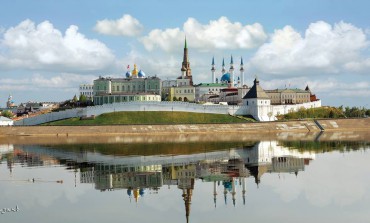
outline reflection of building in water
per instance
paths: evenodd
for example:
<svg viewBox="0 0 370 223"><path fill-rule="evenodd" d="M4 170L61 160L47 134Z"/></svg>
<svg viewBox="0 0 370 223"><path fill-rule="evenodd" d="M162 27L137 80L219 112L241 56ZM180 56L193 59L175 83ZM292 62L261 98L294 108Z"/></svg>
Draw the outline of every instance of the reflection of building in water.
<svg viewBox="0 0 370 223"><path fill-rule="evenodd" d="M186 165L177 171L178 187L178 188L182 190L182 197L184 202L185 208L186 222L189 222L190 208L193 190L194 188L194 183L196 175L196 169L195 165Z"/></svg>
<svg viewBox="0 0 370 223"><path fill-rule="evenodd" d="M243 157L245 165L249 170L251 174L255 179L257 186L260 182L262 175L267 172L272 173L294 173L297 175L299 171L304 171L304 166L309 164L309 162L315 158L315 154L308 152L300 152L297 150L293 150L286 147L279 146L277 141L261 141L251 148L246 148L240 152L240 156Z"/></svg>
<svg viewBox="0 0 370 223"><path fill-rule="evenodd" d="M96 190L107 191L126 188L128 197L136 201L146 193L156 193L164 184L168 187L175 186L182 191L182 199L184 203L186 220L189 221L193 193L197 179L210 183L210 196L213 200L216 208L218 198L224 200L225 204L237 205L237 201L241 198L243 205L246 201L247 189L246 179L253 176L257 185L261 182L261 177L266 173L292 173L297 174L304 169L315 156L308 152L301 152L281 146L275 141L264 141L248 147L186 155L160 156L113 156L79 150L66 150L41 147L24 146L20 149L13 151L13 158L9 162L27 163L27 165L45 165L46 161L41 157L50 157L71 169L79 170L80 176L80 183L87 183L94 184Z"/></svg>
<svg viewBox="0 0 370 223"><path fill-rule="evenodd" d="M10 173L12 173L14 165L17 164L26 167L47 166L59 165L59 161L53 157L47 155L41 154L35 154L26 152L21 149L17 148L16 147L15 149L13 145L0 145L0 161L4 158L6 159L7 165Z"/></svg>
<svg viewBox="0 0 370 223"><path fill-rule="evenodd" d="M80 183L95 183L95 189L103 191L109 190L122 189L127 189L127 193L131 199L132 196L134 196L135 201L138 202L139 196L143 196L146 189L154 190L157 191L162 185L163 180L162 173L162 165L140 166L113 165L96 164L88 170L82 171L80 173Z"/></svg>

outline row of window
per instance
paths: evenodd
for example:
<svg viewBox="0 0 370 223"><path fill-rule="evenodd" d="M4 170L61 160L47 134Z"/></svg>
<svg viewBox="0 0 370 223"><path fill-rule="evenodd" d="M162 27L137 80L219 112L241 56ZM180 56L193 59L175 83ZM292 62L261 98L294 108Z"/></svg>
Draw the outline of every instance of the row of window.
<svg viewBox="0 0 370 223"><path fill-rule="evenodd" d="M93 94L93 92L81 92L82 95L88 96L92 96Z"/></svg>
<svg viewBox="0 0 370 223"><path fill-rule="evenodd" d="M84 86L79 88L81 89L79 90L92 90L93 88L93 86Z"/></svg>
<svg viewBox="0 0 370 223"><path fill-rule="evenodd" d="M139 100L146 101L156 101L159 99L155 96L145 96L140 99L140 96L108 96L106 97L99 97L95 98L95 102L98 104L104 104L118 102L118 103L120 102L137 101L141 101Z"/></svg>
<svg viewBox="0 0 370 223"><path fill-rule="evenodd" d="M267 101L260 101L260 103L261 105L266 104L267 106ZM248 102L247 100L246 105L249 105L249 101ZM254 102L253 100L251 104L254 104Z"/></svg>
<svg viewBox="0 0 370 223"><path fill-rule="evenodd" d="M186 89L185 88L184 93L194 93L194 90L192 89ZM181 95L182 91L180 90L176 90L176 93L180 93Z"/></svg>
<svg viewBox="0 0 370 223"><path fill-rule="evenodd" d="M295 98L295 97L294 93L293 95L271 95L269 96L273 99L277 99L284 98L282 99L287 98ZM301 94L297 94L296 98L309 98L309 95L308 94L302 95Z"/></svg>
<svg viewBox="0 0 370 223"><path fill-rule="evenodd" d="M118 84L115 88L114 85L112 90L115 91L125 91L125 87L124 85L120 87ZM138 85L138 90L145 90L145 85ZM136 90L136 85L133 85L132 88L134 90ZM127 88L128 91L130 91L130 85L128 85ZM154 85L154 89L157 89L158 87L158 85ZM151 89L151 85L148 85L148 89Z"/></svg>

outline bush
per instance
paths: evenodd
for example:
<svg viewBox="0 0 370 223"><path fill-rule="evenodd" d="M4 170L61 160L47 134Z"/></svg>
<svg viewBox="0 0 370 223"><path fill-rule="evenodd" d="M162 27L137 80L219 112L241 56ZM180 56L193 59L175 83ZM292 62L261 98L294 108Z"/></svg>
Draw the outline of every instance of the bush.
<svg viewBox="0 0 370 223"><path fill-rule="evenodd" d="M1 115L8 118L12 118L14 115L11 111L7 110L6 110L2 112Z"/></svg>

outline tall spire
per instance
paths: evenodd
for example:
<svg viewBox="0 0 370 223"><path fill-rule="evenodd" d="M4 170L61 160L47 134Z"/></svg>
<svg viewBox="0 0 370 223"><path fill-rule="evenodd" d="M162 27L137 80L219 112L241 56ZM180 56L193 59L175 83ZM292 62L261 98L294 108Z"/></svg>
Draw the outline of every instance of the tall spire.
<svg viewBox="0 0 370 223"><path fill-rule="evenodd" d="M212 83L216 83L215 74L215 69L216 71L215 67L214 56L212 59L212 66L211 70L212 74Z"/></svg>
<svg viewBox="0 0 370 223"><path fill-rule="evenodd" d="M233 61L233 57L231 54L230 66L229 70L230 76L230 82L229 87L233 88L234 86L234 70Z"/></svg>
<svg viewBox="0 0 370 223"><path fill-rule="evenodd" d="M240 71L241 83L240 84L242 88L244 85L244 71L243 64L244 66L243 62L243 58L241 57L240 67Z"/></svg>
<svg viewBox="0 0 370 223"><path fill-rule="evenodd" d="M226 70L225 69L225 64L224 59L223 57L222 64L222 74L225 74Z"/></svg>
<svg viewBox="0 0 370 223"><path fill-rule="evenodd" d="M186 36L185 35L184 48L184 52L182 65L181 69L183 72L185 67L186 71L186 75L185 75L187 79L190 79L190 85L193 85L192 77L191 72L190 63L188 57L188 52Z"/></svg>

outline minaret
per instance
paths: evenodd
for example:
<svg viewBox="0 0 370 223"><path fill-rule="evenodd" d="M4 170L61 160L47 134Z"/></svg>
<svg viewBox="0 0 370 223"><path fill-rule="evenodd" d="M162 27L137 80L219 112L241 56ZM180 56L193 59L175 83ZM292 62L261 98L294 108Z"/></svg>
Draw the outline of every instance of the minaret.
<svg viewBox="0 0 370 223"><path fill-rule="evenodd" d="M214 58L213 56L212 63L212 70L211 68L212 76L212 83L216 83L215 76L215 65Z"/></svg>
<svg viewBox="0 0 370 223"><path fill-rule="evenodd" d="M223 57L222 66L222 72L221 76L226 73L225 66L224 58Z"/></svg>
<svg viewBox="0 0 370 223"><path fill-rule="evenodd" d="M234 86L234 73L233 60L233 56L231 55L230 67L229 71L230 75L230 84L231 82L230 87L233 88Z"/></svg>
<svg viewBox="0 0 370 223"><path fill-rule="evenodd" d="M190 79L190 85L193 85L192 75L191 72L190 63L188 57L188 51L186 37L185 38L184 49L184 53L183 58L182 67L185 67L186 69L186 78Z"/></svg>
<svg viewBox="0 0 370 223"><path fill-rule="evenodd" d="M236 201L235 194L236 196L235 186L235 182L233 178L232 179L232 197L233 205L235 208Z"/></svg>
<svg viewBox="0 0 370 223"><path fill-rule="evenodd" d="M245 86L244 85L244 71L243 64L244 66L243 62L243 58L241 56L240 71L241 83L241 87Z"/></svg>
<svg viewBox="0 0 370 223"><path fill-rule="evenodd" d="M225 206L227 203L227 190L225 186L224 187L224 196Z"/></svg>
<svg viewBox="0 0 370 223"><path fill-rule="evenodd" d="M246 188L245 181L245 177L243 177L242 182L242 189L243 187L242 193L243 201L243 205L245 205L245 198Z"/></svg>
<svg viewBox="0 0 370 223"><path fill-rule="evenodd" d="M214 181L214 185L212 186L214 186L213 190L214 188L213 192L214 198L214 204L216 209L217 192L216 189L216 181Z"/></svg>

